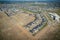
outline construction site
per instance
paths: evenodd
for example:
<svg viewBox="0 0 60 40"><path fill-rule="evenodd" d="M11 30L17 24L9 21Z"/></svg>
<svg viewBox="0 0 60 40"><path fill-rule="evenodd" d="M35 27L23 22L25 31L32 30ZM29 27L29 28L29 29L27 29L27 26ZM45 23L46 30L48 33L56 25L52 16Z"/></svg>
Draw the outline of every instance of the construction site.
<svg viewBox="0 0 60 40"><path fill-rule="evenodd" d="M60 15L59 15L54 11L58 9L54 8L44 8L43 6L43 8L39 6L31 5L34 3L31 4L28 3L24 4L0 4L0 40L55 40L59 40L60 38L59 39L58 37L60 37L60 36L57 35L60 35L59 28L60 30ZM41 2L40 6L42 4ZM58 38L56 39L55 39L56 37ZM43 5L44 6L47 4ZM5 5L5 6L4 7L4 5ZM52 9L53 9L53 10L52 11ZM59 32L59 33L58 34L58 32ZM56 35L55 36L55 34L56 34Z"/></svg>

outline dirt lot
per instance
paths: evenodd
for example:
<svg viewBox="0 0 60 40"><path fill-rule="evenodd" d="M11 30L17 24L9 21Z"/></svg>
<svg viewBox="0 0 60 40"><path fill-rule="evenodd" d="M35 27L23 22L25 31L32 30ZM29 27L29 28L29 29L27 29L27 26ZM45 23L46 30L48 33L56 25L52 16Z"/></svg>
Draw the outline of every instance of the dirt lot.
<svg viewBox="0 0 60 40"><path fill-rule="evenodd" d="M32 16L28 16L28 14L20 14L19 16L19 14L9 17L5 14L4 13L4 12L1 13L0 11L0 40L60 40L60 30L59 32L60 28L60 23L58 27L58 25L56 26L50 26L48 25L44 28L38 33L34 36L32 36L32 34L26 30L23 26L24 25L25 25L31 21L33 21L35 18ZM27 16L27 17L26 18L26 16ZM24 19L24 17L25 17L25 18ZM27 21L27 19L28 19L28 20Z"/></svg>

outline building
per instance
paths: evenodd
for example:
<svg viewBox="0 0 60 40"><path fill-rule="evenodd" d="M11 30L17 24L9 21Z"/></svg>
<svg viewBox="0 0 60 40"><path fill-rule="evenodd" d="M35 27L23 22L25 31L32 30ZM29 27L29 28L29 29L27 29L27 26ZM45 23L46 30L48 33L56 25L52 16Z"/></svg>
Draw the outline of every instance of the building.
<svg viewBox="0 0 60 40"><path fill-rule="evenodd" d="M58 15L56 14L58 13L49 13L49 15L53 18L51 19L55 20L59 22L60 20L60 16Z"/></svg>

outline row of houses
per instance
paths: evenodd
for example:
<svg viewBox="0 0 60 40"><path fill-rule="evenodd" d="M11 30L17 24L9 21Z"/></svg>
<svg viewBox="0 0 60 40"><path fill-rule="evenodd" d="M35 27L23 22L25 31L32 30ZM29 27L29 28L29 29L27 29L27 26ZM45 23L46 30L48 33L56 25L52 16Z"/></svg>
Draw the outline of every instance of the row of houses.
<svg viewBox="0 0 60 40"><path fill-rule="evenodd" d="M45 17L43 15L36 13L38 14L34 14L36 15L35 18L37 18L33 21L29 23L25 26L33 35L37 33L43 26L46 22L47 21Z"/></svg>

